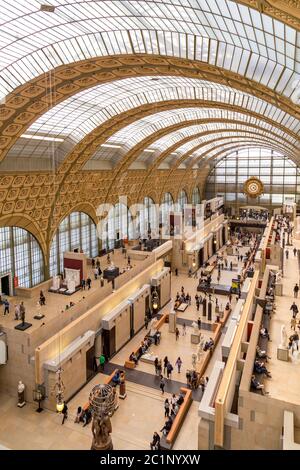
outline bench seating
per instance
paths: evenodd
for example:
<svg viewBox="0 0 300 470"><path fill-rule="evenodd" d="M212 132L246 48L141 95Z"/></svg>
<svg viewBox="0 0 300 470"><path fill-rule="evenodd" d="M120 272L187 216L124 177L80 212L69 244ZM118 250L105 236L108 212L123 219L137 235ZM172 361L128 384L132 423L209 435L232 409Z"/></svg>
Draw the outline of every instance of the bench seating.
<svg viewBox="0 0 300 470"><path fill-rule="evenodd" d="M160 330L163 324L168 321L168 313L163 314L156 324L156 329L159 330ZM127 359L124 364L124 367L128 369L134 369L135 367L135 362L128 359ZM134 351L134 353L137 357L138 355L138 354L140 346Z"/></svg>
<svg viewBox="0 0 300 470"><path fill-rule="evenodd" d="M160 443L162 449L170 450L173 446L184 421L186 415L191 405L192 401L192 390L188 389L184 387L180 387L180 392L184 393L184 402L180 405L179 410L173 421L172 426L167 436L162 436Z"/></svg>
<svg viewBox="0 0 300 470"><path fill-rule="evenodd" d="M104 383L104 384L109 385L112 380L112 379L114 376L119 370L120 369L115 369L110 375L105 378ZM88 401L83 407L82 407L85 412L89 407L90 405Z"/></svg>
<svg viewBox="0 0 300 470"><path fill-rule="evenodd" d="M268 338L263 338L259 333L258 346L259 346L261 350L268 351ZM267 314L263 313L263 319L262 324L263 322L263 327L267 328L269 332L269 329L270 319ZM253 373L258 381L262 384L263 384L265 378L264 374L260 374L256 372L255 373L253 369ZM251 391L255 393L262 394L261 390L257 390L253 387L251 387Z"/></svg>

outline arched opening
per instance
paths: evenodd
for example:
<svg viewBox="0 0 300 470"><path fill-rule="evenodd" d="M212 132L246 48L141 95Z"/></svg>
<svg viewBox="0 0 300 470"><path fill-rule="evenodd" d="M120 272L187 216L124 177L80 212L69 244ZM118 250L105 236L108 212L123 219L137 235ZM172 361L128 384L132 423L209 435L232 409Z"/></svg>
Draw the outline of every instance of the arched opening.
<svg viewBox="0 0 300 470"><path fill-rule="evenodd" d="M198 187L194 187L192 194L192 205L194 206L198 204L200 204L201 200L200 195L200 191Z"/></svg>
<svg viewBox="0 0 300 470"><path fill-rule="evenodd" d="M108 250L120 247L123 241L134 238L134 230L132 218L131 214L129 210L125 204L121 203L116 203L113 207L112 205L108 213L106 223L106 228L105 233L99 234L102 239L102 248Z"/></svg>
<svg viewBox="0 0 300 470"><path fill-rule="evenodd" d="M183 212L184 208L184 206L188 203L188 199L187 194L185 190L181 190L179 193L177 205L178 205L178 210L182 212Z"/></svg>
<svg viewBox="0 0 300 470"><path fill-rule="evenodd" d="M10 286L6 283L11 281L6 277L9 276L15 279L15 286L30 288L44 281L44 263L43 254L39 244L33 235L25 229L14 226L12 227L4 227L0 228L0 271L1 283L0 288L2 293L9 295L11 292Z"/></svg>
<svg viewBox="0 0 300 470"><path fill-rule="evenodd" d="M77 249L84 252L87 256L92 257L97 256L99 251L98 238L96 226L90 216L83 212L73 212L62 220L52 240L50 251L50 260L49 264L50 270L50 276L54 276L63 271L63 258L64 252L71 251Z"/></svg>

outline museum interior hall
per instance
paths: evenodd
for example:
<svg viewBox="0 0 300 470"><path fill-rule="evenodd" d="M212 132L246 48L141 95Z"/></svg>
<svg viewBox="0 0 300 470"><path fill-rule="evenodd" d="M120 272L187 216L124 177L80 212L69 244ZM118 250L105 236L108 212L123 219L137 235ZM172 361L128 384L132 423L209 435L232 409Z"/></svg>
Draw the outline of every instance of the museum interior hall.
<svg viewBox="0 0 300 470"><path fill-rule="evenodd" d="M217 450L300 450L300 300L300 16L300 0L0 0L0 415L0 450L192 451Z"/></svg>

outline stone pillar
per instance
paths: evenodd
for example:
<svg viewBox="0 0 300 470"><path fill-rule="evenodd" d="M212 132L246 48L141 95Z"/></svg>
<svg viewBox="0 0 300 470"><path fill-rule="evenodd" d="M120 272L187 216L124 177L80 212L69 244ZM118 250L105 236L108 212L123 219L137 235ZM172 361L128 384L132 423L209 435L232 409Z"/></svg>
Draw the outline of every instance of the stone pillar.
<svg viewBox="0 0 300 470"><path fill-rule="evenodd" d="M202 304L202 313L205 318L206 316L206 312L207 302L206 298L204 298Z"/></svg>
<svg viewBox="0 0 300 470"><path fill-rule="evenodd" d="M210 301L208 301L208 321L211 321L212 319L212 302Z"/></svg>

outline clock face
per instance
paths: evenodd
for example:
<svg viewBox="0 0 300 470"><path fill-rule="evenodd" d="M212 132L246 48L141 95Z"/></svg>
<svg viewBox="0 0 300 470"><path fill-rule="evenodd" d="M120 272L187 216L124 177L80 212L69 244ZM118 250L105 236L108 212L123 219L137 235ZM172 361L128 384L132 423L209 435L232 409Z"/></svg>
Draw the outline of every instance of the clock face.
<svg viewBox="0 0 300 470"><path fill-rule="evenodd" d="M255 198L259 196L263 193L264 189L263 183L257 178L255 177L250 177L244 184L244 192L249 196Z"/></svg>

